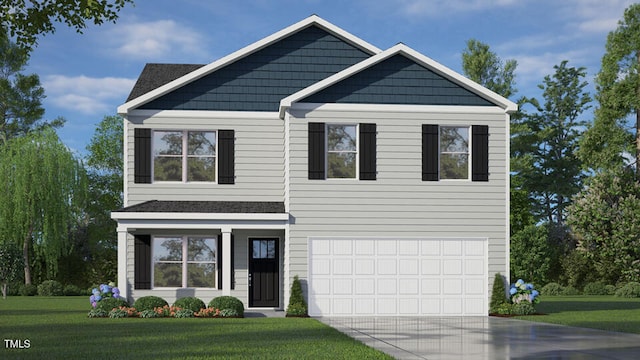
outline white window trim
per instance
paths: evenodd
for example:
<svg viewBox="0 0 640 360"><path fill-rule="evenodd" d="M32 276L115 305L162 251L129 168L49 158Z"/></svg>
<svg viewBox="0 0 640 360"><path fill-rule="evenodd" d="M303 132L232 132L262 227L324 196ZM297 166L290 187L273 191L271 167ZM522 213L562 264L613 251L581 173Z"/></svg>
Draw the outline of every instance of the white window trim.
<svg viewBox="0 0 640 360"><path fill-rule="evenodd" d="M471 182L472 178L472 126L466 125L467 126L459 125L440 125L438 128L438 177L439 181L452 182ZM440 143L441 139L441 128L468 128L468 148L466 153L460 152L442 152ZM467 178L463 179L443 179L441 176L442 173L441 168L441 156L444 154L465 154L468 156L467 173Z"/></svg>
<svg viewBox="0 0 640 360"><path fill-rule="evenodd" d="M151 175L152 183L169 184L217 184L219 171L218 170L218 130L205 130L191 129L187 130L171 129L153 129L151 139L152 144L151 149L152 149L151 160L152 164ZM211 132L215 134L215 156L191 156L192 157L213 157L215 160L214 181L187 181L188 169L188 161L189 157L188 152L188 132ZM154 134L157 132L182 132L182 155L163 155L163 157L180 157L182 166L182 179L179 181L159 181L155 180L155 151Z"/></svg>
<svg viewBox="0 0 640 360"><path fill-rule="evenodd" d="M325 123L325 139L324 137L325 144L325 179L332 181L348 181L359 180L359 156L360 152L359 143L359 123ZM355 126L355 136L356 140L355 161L356 164L355 169L355 177L351 178L330 178L328 173L329 168L328 157L329 153L328 144L328 130L329 126ZM330 151L333 153L353 153L353 151Z"/></svg>
<svg viewBox="0 0 640 360"><path fill-rule="evenodd" d="M152 235L151 254L151 289L187 289L218 290L218 265L221 254L219 252L217 239L215 235ZM185 259L188 249L188 238L211 238L216 239L216 258L213 262L216 269L215 282L215 286L210 288L192 287L187 287L187 280L188 264L193 263L211 263L210 261L200 262L192 261L188 261ZM153 250L156 239L167 239L169 238L180 238L182 241L182 259L180 262L176 261L166 261L161 263L182 263L182 287L155 287L155 263Z"/></svg>

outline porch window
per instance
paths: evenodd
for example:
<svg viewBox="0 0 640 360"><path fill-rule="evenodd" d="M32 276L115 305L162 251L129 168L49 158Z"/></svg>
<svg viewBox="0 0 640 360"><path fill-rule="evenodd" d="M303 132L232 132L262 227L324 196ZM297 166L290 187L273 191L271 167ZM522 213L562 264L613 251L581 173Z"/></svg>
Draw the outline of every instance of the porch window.
<svg viewBox="0 0 640 360"><path fill-rule="evenodd" d="M217 277L217 238L211 237L182 236L184 237L154 237L152 250L153 266L153 287L190 288L215 288Z"/></svg>

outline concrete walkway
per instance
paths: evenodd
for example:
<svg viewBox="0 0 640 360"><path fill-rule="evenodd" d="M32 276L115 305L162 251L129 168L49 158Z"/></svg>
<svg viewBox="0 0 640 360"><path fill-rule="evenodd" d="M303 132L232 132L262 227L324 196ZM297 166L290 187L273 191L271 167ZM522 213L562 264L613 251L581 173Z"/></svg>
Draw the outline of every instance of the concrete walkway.
<svg viewBox="0 0 640 360"><path fill-rule="evenodd" d="M437 318L379 317L375 318L353 317L335 318L317 318L322 322L370 346L389 354L398 359L640 359L640 335L623 333L619 333L493 317L461 317Z"/></svg>

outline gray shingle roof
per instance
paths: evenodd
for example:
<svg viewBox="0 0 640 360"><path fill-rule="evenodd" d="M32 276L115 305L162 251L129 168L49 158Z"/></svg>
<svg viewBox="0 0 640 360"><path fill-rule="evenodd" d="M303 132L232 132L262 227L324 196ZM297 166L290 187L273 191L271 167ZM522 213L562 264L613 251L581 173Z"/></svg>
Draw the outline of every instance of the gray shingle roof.
<svg viewBox="0 0 640 360"><path fill-rule="evenodd" d="M202 64L165 64L149 63L146 64L134 86L126 101L130 101L153 90L193 71L203 66Z"/></svg>
<svg viewBox="0 0 640 360"><path fill-rule="evenodd" d="M232 201L164 201L152 200L117 210L117 212L153 212L166 213L170 212L179 213L285 213L284 202Z"/></svg>

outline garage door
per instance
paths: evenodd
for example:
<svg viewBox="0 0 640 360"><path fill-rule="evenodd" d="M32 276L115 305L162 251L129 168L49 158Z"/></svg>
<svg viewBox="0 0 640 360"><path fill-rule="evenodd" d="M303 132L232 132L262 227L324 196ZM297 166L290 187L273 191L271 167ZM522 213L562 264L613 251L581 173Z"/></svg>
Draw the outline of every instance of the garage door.
<svg viewBox="0 0 640 360"><path fill-rule="evenodd" d="M487 238L447 239L309 238L309 313L313 316L440 316L487 315L488 288L487 281Z"/></svg>

